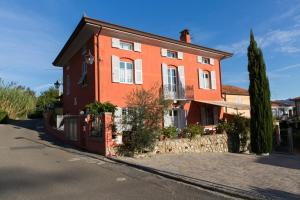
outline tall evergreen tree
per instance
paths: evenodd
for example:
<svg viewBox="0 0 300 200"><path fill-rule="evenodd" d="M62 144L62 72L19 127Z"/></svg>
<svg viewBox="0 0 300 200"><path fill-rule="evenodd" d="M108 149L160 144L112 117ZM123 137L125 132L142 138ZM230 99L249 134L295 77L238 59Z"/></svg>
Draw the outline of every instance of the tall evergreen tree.
<svg viewBox="0 0 300 200"><path fill-rule="evenodd" d="M269 83L266 73L266 68L262 52L260 48L258 48L251 29L250 36L250 44L248 48L248 69L250 82L249 89L251 109L251 119L250 123L251 135L251 148L253 152L258 154L265 153L270 153L272 150L272 129L273 131L272 116Z"/></svg>

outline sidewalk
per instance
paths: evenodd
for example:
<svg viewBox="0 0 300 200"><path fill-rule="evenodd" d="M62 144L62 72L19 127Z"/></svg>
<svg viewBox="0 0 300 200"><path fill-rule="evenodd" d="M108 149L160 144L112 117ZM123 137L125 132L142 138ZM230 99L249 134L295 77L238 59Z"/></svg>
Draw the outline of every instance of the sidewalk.
<svg viewBox="0 0 300 200"><path fill-rule="evenodd" d="M118 157L117 159L121 161L136 165L159 174L172 177L189 182L202 187L250 199L300 199L300 156L275 154L265 157L250 155L226 153L190 153L181 155L171 154L159 155L151 157L141 158L136 158Z"/></svg>

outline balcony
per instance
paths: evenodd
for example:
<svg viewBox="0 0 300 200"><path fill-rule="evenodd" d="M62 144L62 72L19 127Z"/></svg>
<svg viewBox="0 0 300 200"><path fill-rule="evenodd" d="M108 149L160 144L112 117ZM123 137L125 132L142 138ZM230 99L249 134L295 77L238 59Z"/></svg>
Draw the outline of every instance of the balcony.
<svg viewBox="0 0 300 200"><path fill-rule="evenodd" d="M179 87L177 86L176 88L169 85L163 85L163 92L165 99L174 100L193 100L194 98L194 86L192 85L188 85L184 87L186 88Z"/></svg>

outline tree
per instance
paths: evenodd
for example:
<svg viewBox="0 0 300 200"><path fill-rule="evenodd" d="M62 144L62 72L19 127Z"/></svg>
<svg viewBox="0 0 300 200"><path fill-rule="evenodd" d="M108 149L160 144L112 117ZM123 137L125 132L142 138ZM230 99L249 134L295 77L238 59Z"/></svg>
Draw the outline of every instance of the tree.
<svg viewBox="0 0 300 200"><path fill-rule="evenodd" d="M36 106L38 111L44 111L47 107L52 106L53 106L59 102L59 93L58 89L54 88L55 87L50 87L49 89L41 93L41 94L38 98L37 102L37 106Z"/></svg>
<svg viewBox="0 0 300 200"><path fill-rule="evenodd" d="M250 82L249 89L251 109L251 118L250 122L251 140L251 147L252 151L258 154L265 153L270 153L272 150L272 115L270 99L270 95L269 82L266 73L266 67L261 49L257 47L252 30L251 29L250 36L250 44L248 48L248 69Z"/></svg>
<svg viewBox="0 0 300 200"><path fill-rule="evenodd" d="M139 89L137 88L127 95L126 100L127 108L128 110L126 115L122 116L123 131L124 144L125 150L131 153L141 153L145 151L150 151L153 149L156 139L159 135L161 131L162 124L163 112L168 106L169 102L163 98L157 86L153 86L152 88L148 89L141 88Z"/></svg>

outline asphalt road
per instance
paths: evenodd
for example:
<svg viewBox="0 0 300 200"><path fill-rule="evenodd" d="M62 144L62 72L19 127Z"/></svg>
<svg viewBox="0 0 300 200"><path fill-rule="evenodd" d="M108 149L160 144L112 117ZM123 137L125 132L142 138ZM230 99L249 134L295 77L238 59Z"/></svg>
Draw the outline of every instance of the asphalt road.
<svg viewBox="0 0 300 200"><path fill-rule="evenodd" d="M24 200L64 199L80 200L87 199L111 199L115 200L120 199L181 199L230 199L229 197L177 182L145 172L117 163L112 162L104 159L97 159L74 152L67 152L58 145L54 145L47 135L36 130L40 125L40 121L20 121L13 124L15 125L0 125L0 200L20 199Z"/></svg>

